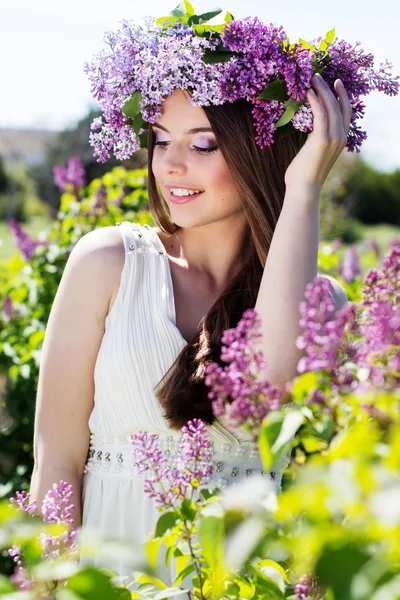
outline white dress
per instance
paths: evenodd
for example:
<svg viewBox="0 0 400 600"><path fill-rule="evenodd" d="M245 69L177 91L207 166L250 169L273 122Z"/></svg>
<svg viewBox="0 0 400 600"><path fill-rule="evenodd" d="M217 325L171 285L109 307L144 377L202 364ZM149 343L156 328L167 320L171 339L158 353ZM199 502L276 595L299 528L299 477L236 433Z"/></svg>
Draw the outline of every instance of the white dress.
<svg viewBox="0 0 400 600"><path fill-rule="evenodd" d="M160 515L153 501L143 493L144 478L134 475L130 435L140 430L155 433L171 461L181 432L169 429L153 390L187 343L177 327L171 274L168 255L154 227L123 221L119 226L124 242L126 254L118 292L112 308L105 321L105 331L96 361L94 372L95 393L93 409L89 419L91 442L83 480L83 528L89 527L107 537L128 540L140 548L153 530ZM214 474L211 487L224 487L256 472L262 473L261 459L252 451L246 434L228 430L220 418L212 426L207 426L209 436L214 445ZM132 566L121 559L107 560L107 566L118 571L121 576L131 576ZM279 492L282 474L286 464L280 464L273 472L263 474L273 480ZM174 562L169 568L158 571L168 585L172 585L175 574ZM89 562L105 567L103 559L91 558Z"/></svg>

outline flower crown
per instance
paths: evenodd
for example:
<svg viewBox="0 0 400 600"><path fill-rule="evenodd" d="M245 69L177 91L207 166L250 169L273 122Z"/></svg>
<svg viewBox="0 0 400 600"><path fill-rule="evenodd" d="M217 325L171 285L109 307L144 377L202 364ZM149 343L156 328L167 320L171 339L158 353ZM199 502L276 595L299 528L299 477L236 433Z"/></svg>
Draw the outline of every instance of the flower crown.
<svg viewBox="0 0 400 600"><path fill-rule="evenodd" d="M131 21L123 20L119 31L106 33L104 40L109 47L96 55L90 64L85 63L85 71L91 82L91 92L100 104L104 116L93 119L90 143L99 162L106 162L112 150L120 161L128 158L142 147L147 147L147 123L153 123L160 116L162 101L176 89L190 89L189 101L195 106L219 105L245 98L253 104L252 113L256 134L256 143L262 148L272 145L276 135L285 136L299 130L307 136L313 128L313 115L306 93L311 86L310 80L315 73L321 73L334 93L334 81L340 77L348 93L353 111L347 142L348 151L358 151L367 134L358 127L358 120L364 116L365 106L360 97L376 89L388 95L396 95L399 89L398 76L391 76L392 64L387 61L374 71L373 55L364 53L358 41L354 46L335 37L335 29L330 30L325 37L308 42L300 38L297 43L290 43L282 27L263 23L257 17L236 19L227 11L222 24L215 24L217 18L222 12L221 8L197 16L190 2L184 0L170 15L156 19L149 17L144 18L144 27L137 26Z"/></svg>

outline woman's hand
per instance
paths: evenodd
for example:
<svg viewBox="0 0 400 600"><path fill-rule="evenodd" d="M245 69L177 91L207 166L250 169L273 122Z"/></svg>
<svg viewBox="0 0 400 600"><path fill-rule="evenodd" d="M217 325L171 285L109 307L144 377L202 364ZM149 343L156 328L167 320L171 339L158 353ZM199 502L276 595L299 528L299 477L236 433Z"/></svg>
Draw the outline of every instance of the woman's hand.
<svg viewBox="0 0 400 600"><path fill-rule="evenodd" d="M290 164L285 174L286 189L295 194L299 192L303 195L318 197L328 174L347 143L347 136L351 120L352 110L348 95L341 80L337 79L333 85L338 97L337 99L321 75L318 74L312 77L311 82L317 93L310 88L307 92L307 98L312 109L314 125L313 130L308 136L307 141Z"/></svg>

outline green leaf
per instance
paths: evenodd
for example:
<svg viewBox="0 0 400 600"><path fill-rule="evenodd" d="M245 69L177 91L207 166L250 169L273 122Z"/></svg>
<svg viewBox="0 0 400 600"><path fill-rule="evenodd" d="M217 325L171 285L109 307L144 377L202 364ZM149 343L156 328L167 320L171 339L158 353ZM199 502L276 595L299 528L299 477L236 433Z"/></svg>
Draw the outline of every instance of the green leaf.
<svg viewBox="0 0 400 600"><path fill-rule="evenodd" d="M142 148L147 148L148 146L148 130L147 130L138 136L140 141L141 147Z"/></svg>
<svg viewBox="0 0 400 600"><path fill-rule="evenodd" d="M195 518L198 512L197 506L196 502L192 500L189 498L185 498L182 503L181 508L181 514L183 519L186 520L193 521Z"/></svg>
<svg viewBox="0 0 400 600"><path fill-rule="evenodd" d="M321 451L327 448L328 446L327 442L317 437L313 436L304 436L300 439L307 453L311 453Z"/></svg>
<svg viewBox="0 0 400 600"><path fill-rule="evenodd" d="M200 520L199 528L199 532L198 532L200 545L202 549L204 557L210 567L214 572L218 572L222 568L223 556L224 528L223 519L218 517L210 516L204 517L203 515Z"/></svg>
<svg viewBox="0 0 400 600"><path fill-rule="evenodd" d="M267 592L266 598L272 598L275 600L286 600L284 595L277 584L271 579L266 575L251 565L248 565L248 569L254 576L254 582L256 587L257 593L257 598L264 597L260 594L263 592Z"/></svg>
<svg viewBox="0 0 400 600"><path fill-rule="evenodd" d="M301 38L299 38L299 42L302 46L304 49L308 49L310 47L309 43L305 40Z"/></svg>
<svg viewBox="0 0 400 600"><path fill-rule="evenodd" d="M132 573L133 579L134 577L135 582L142 583L150 583L154 585L158 588L164 590L168 587L164 582L157 578L153 576L143 572L139 571L135 571Z"/></svg>
<svg viewBox="0 0 400 600"><path fill-rule="evenodd" d="M325 40L322 40L319 45L319 49L323 51L325 51L328 47L328 45Z"/></svg>
<svg viewBox="0 0 400 600"><path fill-rule="evenodd" d="M108 576L93 567L87 567L69 578L66 587L70 590L75 593L81 598L85 600L108 600L114 597L114 589Z"/></svg>
<svg viewBox="0 0 400 600"><path fill-rule="evenodd" d="M221 13L223 9L217 8L216 9L212 9L209 11L205 13L203 13L199 15L194 15L200 20L197 22L205 23Z"/></svg>
<svg viewBox="0 0 400 600"><path fill-rule="evenodd" d="M121 107L121 111L128 117L135 118L140 112L140 104L142 100L142 95L140 90L134 91L134 93L127 97Z"/></svg>
<svg viewBox="0 0 400 600"><path fill-rule="evenodd" d="M170 14L173 16L177 16L177 17L186 15L186 2L184 1L185 2L181 2L176 8L172 10Z"/></svg>
<svg viewBox="0 0 400 600"><path fill-rule="evenodd" d="M0 574L0 595L6 594L14 592L17 588L16 587L8 578L3 575Z"/></svg>
<svg viewBox="0 0 400 600"><path fill-rule="evenodd" d="M155 537L162 537L168 530L173 528L176 524L179 519L178 513L172 511L168 512L162 514L158 521L156 526Z"/></svg>
<svg viewBox="0 0 400 600"><path fill-rule="evenodd" d="M284 113L277 122L275 126L277 128L285 125L290 122L294 115L304 102L305 101L295 101L291 96L286 103L286 108Z"/></svg>
<svg viewBox="0 0 400 600"><path fill-rule="evenodd" d="M271 470L275 464L279 463L282 457L289 452L292 444L292 440L296 432L302 424L304 420L303 414L298 410L289 410L286 414L281 411L273 411L266 416L262 424L259 437L259 444L260 452L264 468L267 471Z"/></svg>
<svg viewBox="0 0 400 600"><path fill-rule="evenodd" d="M136 136L139 136L139 131L144 127L142 126L147 124L146 123L143 119L141 113L139 113L134 117L129 119L129 123L126 123L133 126Z"/></svg>
<svg viewBox="0 0 400 600"><path fill-rule="evenodd" d="M195 571L195 567L193 563L191 564L190 564L181 571L176 577L174 581L174 585L179 585L185 577L186 577Z"/></svg>
<svg viewBox="0 0 400 600"><path fill-rule="evenodd" d="M362 567L366 564L370 557L356 542L347 542L343 541L342 545L336 544L327 545L323 550L322 554L317 562L315 569L316 574L319 579L322 586L329 586L333 589L334 597L343 600L353 600L352 589L352 583L353 579L359 572Z"/></svg>
<svg viewBox="0 0 400 600"><path fill-rule="evenodd" d="M186 16L192 16L195 14L194 9L192 5L188 0L184 0L184 5L186 13L185 17Z"/></svg>
<svg viewBox="0 0 400 600"><path fill-rule="evenodd" d="M203 55L202 60L207 64L212 64L229 61L228 60L235 54L233 52L217 51L206 51Z"/></svg>
<svg viewBox="0 0 400 600"><path fill-rule="evenodd" d="M258 99L268 99L280 101L286 101L288 97L288 92L286 83L284 79L280 79L274 81L268 85L258 97Z"/></svg>
<svg viewBox="0 0 400 600"><path fill-rule="evenodd" d="M334 28L327 32L326 36L325 37L325 41L329 44L330 44L334 41L335 37L335 26Z"/></svg>
<svg viewBox="0 0 400 600"><path fill-rule="evenodd" d="M170 15L156 19L156 24L158 25L162 25L171 26L173 25L178 21L183 19L181 17L177 17Z"/></svg>
<svg viewBox="0 0 400 600"><path fill-rule="evenodd" d="M145 548L148 564L154 569L156 568L157 558L159 550L161 543L161 539L157 538L155 539L153 538L146 543Z"/></svg>
<svg viewBox="0 0 400 600"><path fill-rule="evenodd" d="M297 378L292 385L291 390L291 395L294 401L299 402L303 402L307 398L309 398L311 389L318 389L319 385L318 381L320 378L320 374L316 372L307 372L297 377Z"/></svg>
<svg viewBox="0 0 400 600"><path fill-rule="evenodd" d="M215 495L213 491L206 488L204 488L200 490L200 498L205 501L209 500L209 499L214 497Z"/></svg>

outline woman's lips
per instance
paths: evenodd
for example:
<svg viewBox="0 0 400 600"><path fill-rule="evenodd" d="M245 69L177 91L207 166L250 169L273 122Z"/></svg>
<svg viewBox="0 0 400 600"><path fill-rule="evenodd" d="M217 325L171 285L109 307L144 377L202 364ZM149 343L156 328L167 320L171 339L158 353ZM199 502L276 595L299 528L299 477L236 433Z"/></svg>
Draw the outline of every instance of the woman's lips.
<svg viewBox="0 0 400 600"><path fill-rule="evenodd" d="M196 193L192 195L186 196L176 196L171 190L169 197L170 202L177 204L183 204L195 199L200 196L203 192Z"/></svg>

